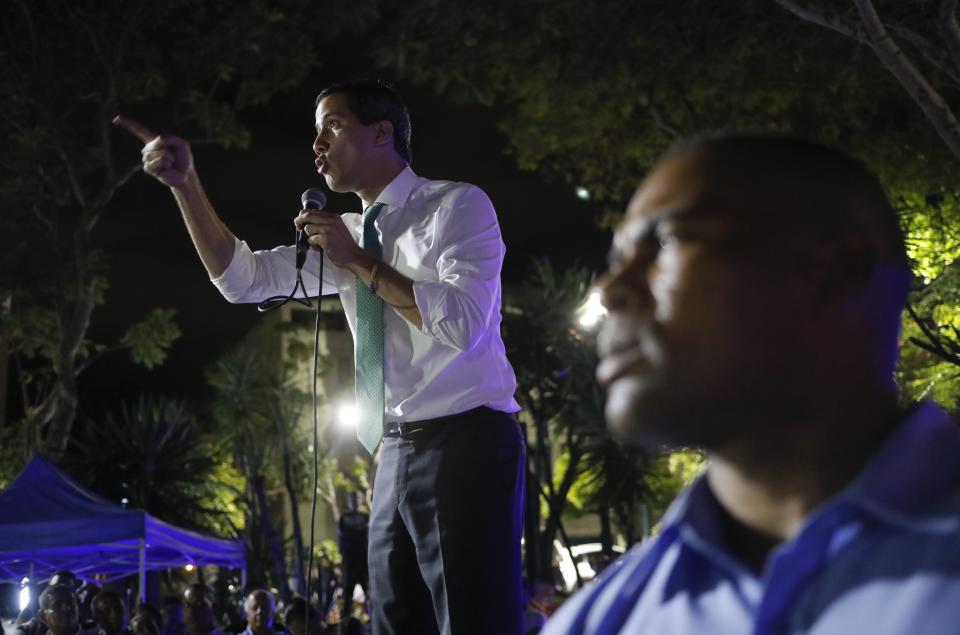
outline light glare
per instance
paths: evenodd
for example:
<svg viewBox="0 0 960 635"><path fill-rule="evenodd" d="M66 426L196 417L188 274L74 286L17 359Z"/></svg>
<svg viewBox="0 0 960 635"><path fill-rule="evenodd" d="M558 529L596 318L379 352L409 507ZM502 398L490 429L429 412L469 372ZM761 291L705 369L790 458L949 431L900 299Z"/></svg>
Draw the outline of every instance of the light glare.
<svg viewBox="0 0 960 635"><path fill-rule="evenodd" d="M575 194L577 198L581 200L586 201L590 199L590 192L586 187L582 186L577 186L575 189Z"/></svg>
<svg viewBox="0 0 960 635"><path fill-rule="evenodd" d="M580 325L585 328L593 328L608 314L601 300L601 295L599 289L594 289L590 293L585 301L577 311L577 320Z"/></svg>
<svg viewBox="0 0 960 635"><path fill-rule="evenodd" d="M340 405L338 411L337 422L340 427L344 429L355 429L357 425L359 417L359 413L355 404L353 403L345 402Z"/></svg>

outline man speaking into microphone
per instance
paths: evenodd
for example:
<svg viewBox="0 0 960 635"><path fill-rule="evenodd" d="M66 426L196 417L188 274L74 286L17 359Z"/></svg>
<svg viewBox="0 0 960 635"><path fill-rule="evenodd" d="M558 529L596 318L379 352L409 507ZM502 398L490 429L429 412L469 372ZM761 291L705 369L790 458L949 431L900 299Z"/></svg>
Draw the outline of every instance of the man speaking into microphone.
<svg viewBox="0 0 960 635"><path fill-rule="evenodd" d="M407 108L397 93L381 81L355 80L325 88L316 99L314 151L317 169L332 192L352 192L362 200L363 214L304 209L293 221L308 237L312 247L301 272L310 295L339 293L354 340L360 441L373 454L381 444L369 532L370 594L374 634L387 635L520 633L522 609L520 566L525 448L516 418L515 379L500 336L501 268L505 250L493 205L483 191L473 185L420 178L410 168L410 123ZM230 302L255 302L288 292L295 279L295 246L253 252L230 232L207 199L196 172L188 143L173 136L159 136L122 115L115 122L144 141L143 170L172 189L195 247L215 286ZM320 258L324 258L323 279L319 281Z"/></svg>

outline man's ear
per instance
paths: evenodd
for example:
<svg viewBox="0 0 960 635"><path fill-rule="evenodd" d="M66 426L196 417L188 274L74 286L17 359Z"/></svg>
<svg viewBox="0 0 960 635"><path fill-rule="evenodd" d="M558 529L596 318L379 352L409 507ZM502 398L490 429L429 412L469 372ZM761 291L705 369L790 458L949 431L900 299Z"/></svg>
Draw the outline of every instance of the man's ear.
<svg viewBox="0 0 960 635"><path fill-rule="evenodd" d="M387 120L383 120L373 125L375 134L374 141L375 145L382 145L388 143L392 144L394 136L394 128L391 122Z"/></svg>

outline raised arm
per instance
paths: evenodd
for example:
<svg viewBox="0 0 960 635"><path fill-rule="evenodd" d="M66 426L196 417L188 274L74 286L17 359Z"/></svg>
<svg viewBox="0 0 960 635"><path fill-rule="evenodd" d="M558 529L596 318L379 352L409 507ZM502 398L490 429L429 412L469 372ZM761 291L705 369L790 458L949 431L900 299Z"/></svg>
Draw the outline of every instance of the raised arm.
<svg viewBox="0 0 960 635"><path fill-rule="evenodd" d="M170 188L182 213L185 224L199 256L212 279L221 276L231 262L236 240L233 234L219 218L208 199L196 172L189 143L183 139L170 135L157 135L144 125L123 115L114 117L113 123L134 135L145 144L141 152L144 172Z"/></svg>

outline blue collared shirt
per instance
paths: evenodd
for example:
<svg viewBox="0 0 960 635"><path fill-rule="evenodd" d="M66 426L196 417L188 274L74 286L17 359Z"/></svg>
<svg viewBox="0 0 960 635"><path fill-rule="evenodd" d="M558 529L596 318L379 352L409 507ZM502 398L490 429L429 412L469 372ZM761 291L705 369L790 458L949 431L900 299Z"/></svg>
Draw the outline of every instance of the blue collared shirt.
<svg viewBox="0 0 960 635"><path fill-rule="evenodd" d="M677 498L664 518L660 535L634 548L590 586L571 598L551 619L542 635L681 634L828 635L939 634L960 632L960 429L932 404L922 404L912 411L850 486L809 514L796 536L773 550L760 577L729 555L720 531L718 504L703 476Z"/></svg>

